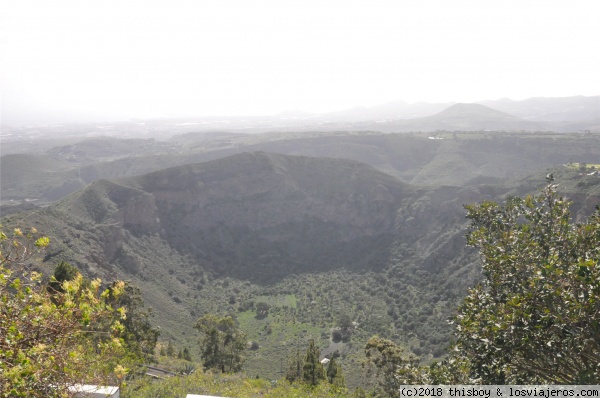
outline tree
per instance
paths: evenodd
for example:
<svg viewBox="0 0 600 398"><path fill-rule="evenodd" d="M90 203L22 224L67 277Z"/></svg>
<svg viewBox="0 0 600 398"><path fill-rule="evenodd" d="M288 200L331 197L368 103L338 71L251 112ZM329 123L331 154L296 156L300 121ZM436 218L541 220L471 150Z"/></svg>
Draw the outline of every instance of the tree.
<svg viewBox="0 0 600 398"><path fill-rule="evenodd" d="M333 329L331 335L332 341L336 343L341 341L343 337L343 335L341 329L339 329L335 328L337 329Z"/></svg>
<svg viewBox="0 0 600 398"><path fill-rule="evenodd" d="M146 309L143 301L141 297L141 290L137 287L125 282L123 287L123 282L113 282L108 291L110 294L105 299L112 307L117 317L120 311L125 311L126 317L121 321L124 327L124 331L121 335L125 342L129 353L136 355L139 359L147 360L153 355L160 332L150 324L149 319L152 315L151 308ZM53 276L47 287L51 293L58 292L63 292L62 283L76 279L79 274L79 270L75 267L65 262L60 262L55 269ZM89 286L91 282L83 277L83 286ZM118 291L118 295L112 293Z"/></svg>
<svg viewBox="0 0 600 398"><path fill-rule="evenodd" d="M77 268L66 262L62 261L56 265L56 267L52 278L48 285L51 292L55 292L53 291L64 293L61 284L66 281L70 281L74 280L77 276L79 272Z"/></svg>
<svg viewBox="0 0 600 398"><path fill-rule="evenodd" d="M166 354L170 357L172 357L174 354L174 348L171 341L169 341L169 342L166 349Z"/></svg>
<svg viewBox="0 0 600 398"><path fill-rule="evenodd" d="M339 326L342 330L342 331L346 332L352 329L353 325L352 320L348 314L344 313L340 317L338 322Z"/></svg>
<svg viewBox="0 0 600 398"><path fill-rule="evenodd" d="M334 356L328 364L326 372L327 378L329 383L337 387L344 387L345 381L342 372L341 365L338 364Z"/></svg>
<svg viewBox="0 0 600 398"><path fill-rule="evenodd" d="M256 316L258 319L262 319L268 316L269 309L269 305L267 303L263 302L260 302L256 303Z"/></svg>
<svg viewBox="0 0 600 398"><path fill-rule="evenodd" d="M398 377L398 372L407 366L418 366L418 363L414 363L415 359L411 358L406 361L403 356L403 349L392 341L375 336L370 338L365 347L365 354L367 359L368 371L368 375L376 375L378 388L388 396L392 397L399 396L399 389L400 385L404 384Z"/></svg>
<svg viewBox="0 0 600 398"><path fill-rule="evenodd" d="M470 364L464 357L453 352L448 359L428 365L421 365L419 358L412 355L405 357L402 348L392 341L374 336L367 343L365 347L368 369L368 375L374 374L377 378L377 388L387 396L394 397L399 396L399 386L401 385L474 384L474 381L469 378Z"/></svg>
<svg viewBox="0 0 600 398"><path fill-rule="evenodd" d="M523 198L509 198L503 206L488 201L466 207L471 224L471 230L467 237L468 244L479 249L483 265L484 280L470 291L460 308L456 320L457 347L471 362L472 377L488 384L520 383L525 384L592 384L600 382L600 209L584 223L571 223L570 204L557 194L553 179L549 174L548 185L540 194Z"/></svg>
<svg viewBox="0 0 600 398"><path fill-rule="evenodd" d="M247 345L246 336L236 325L235 322L231 316L219 317L211 314L207 314L198 320L195 327L203 334L200 342L201 354L203 361L204 369L217 369L223 373L240 371L245 359L243 355Z"/></svg>
<svg viewBox="0 0 600 398"><path fill-rule="evenodd" d="M145 308L140 289L126 281L118 297L112 294L118 282L114 282L109 289L110 292L109 301L115 312L124 310L127 316L122 322L124 327L124 332L122 336L128 347L128 350L147 361L153 354L156 346L160 331L151 325L150 320L153 314L151 308Z"/></svg>
<svg viewBox="0 0 600 398"><path fill-rule="evenodd" d="M190 362L192 361L191 355L187 347L184 347L182 354L182 359L183 359Z"/></svg>
<svg viewBox="0 0 600 398"><path fill-rule="evenodd" d="M293 354L289 361L288 371L286 373L286 379L291 383L303 377L303 362L300 355L300 350L297 348L294 356Z"/></svg>
<svg viewBox="0 0 600 398"><path fill-rule="evenodd" d="M323 366L320 362L320 350L316 345L314 339L309 340L309 346L307 352L304 362L303 369L303 381L313 386L319 385L320 381L325 380L325 374Z"/></svg>
<svg viewBox="0 0 600 398"><path fill-rule="evenodd" d="M256 341L252 341L249 348L254 351L259 349L260 347L259 343Z"/></svg>
<svg viewBox="0 0 600 398"><path fill-rule="evenodd" d="M49 245L48 237L39 237L35 228L25 235L19 228L9 237L0 230L0 397L65 396L71 385L92 382L100 384L114 383L127 372L126 354L120 334L123 330L124 311L119 311L119 317L115 319L113 309L106 301L109 292L100 290L101 281L97 279L84 286L82 274L77 274L74 279L62 282L58 291L51 292L42 282L42 275L30 270L28 264ZM113 294L120 295L123 284L118 284Z"/></svg>
<svg viewBox="0 0 600 398"><path fill-rule="evenodd" d="M348 341L350 338L353 330L354 324L353 326L352 320L348 314L345 313L341 315L338 323L340 328L341 338L344 341Z"/></svg>

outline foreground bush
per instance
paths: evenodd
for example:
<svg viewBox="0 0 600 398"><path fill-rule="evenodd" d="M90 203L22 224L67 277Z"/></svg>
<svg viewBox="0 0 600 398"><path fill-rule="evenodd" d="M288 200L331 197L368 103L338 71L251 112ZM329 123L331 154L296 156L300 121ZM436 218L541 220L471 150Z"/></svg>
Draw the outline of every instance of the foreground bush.
<svg viewBox="0 0 600 398"><path fill-rule="evenodd" d="M130 362L121 337L124 328L122 322L126 315L124 310L116 309L119 316L115 317L115 309L106 301L110 293L117 298L123 293L124 282L116 283L112 288L112 293L100 290L101 280L86 282L79 273L73 279L60 284L60 290L50 289L42 283L41 274L30 270L28 264L50 243L47 237L38 237L35 229L25 234L18 228L9 236L0 230L0 397L60 397L69 395L68 388L75 384L116 384L127 374L127 366Z"/></svg>

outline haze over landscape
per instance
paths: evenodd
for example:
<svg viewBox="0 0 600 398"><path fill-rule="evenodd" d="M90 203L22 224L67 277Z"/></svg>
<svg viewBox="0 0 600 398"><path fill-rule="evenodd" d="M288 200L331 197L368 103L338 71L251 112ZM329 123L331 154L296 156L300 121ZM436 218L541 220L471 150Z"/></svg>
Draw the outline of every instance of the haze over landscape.
<svg viewBox="0 0 600 398"><path fill-rule="evenodd" d="M49 396L74 384L120 384L122 397L183 396L188 393L244 397L398 397L398 384L600 384L600 212L600 93L599 10L594 1L331 1L9 1L0 4L0 28L2 53L0 127L0 389L16 396Z"/></svg>

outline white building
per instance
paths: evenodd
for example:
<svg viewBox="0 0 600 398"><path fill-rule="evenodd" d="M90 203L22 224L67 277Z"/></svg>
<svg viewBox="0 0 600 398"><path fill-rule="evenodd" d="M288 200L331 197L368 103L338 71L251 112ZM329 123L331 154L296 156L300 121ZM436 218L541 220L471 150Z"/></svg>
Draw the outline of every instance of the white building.
<svg viewBox="0 0 600 398"><path fill-rule="evenodd" d="M227 398L225 397L211 396L205 395L188 394L187 393L186 398Z"/></svg>
<svg viewBox="0 0 600 398"><path fill-rule="evenodd" d="M119 387L111 386L84 385L75 385L70 387L69 386L69 391L75 393L74 397L81 398L120 398L120 391Z"/></svg>

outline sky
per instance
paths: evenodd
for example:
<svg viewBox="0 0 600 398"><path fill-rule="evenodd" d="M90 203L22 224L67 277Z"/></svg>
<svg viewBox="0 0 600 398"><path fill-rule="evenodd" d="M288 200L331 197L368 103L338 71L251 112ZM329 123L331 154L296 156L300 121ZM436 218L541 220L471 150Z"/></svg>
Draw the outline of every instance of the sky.
<svg viewBox="0 0 600 398"><path fill-rule="evenodd" d="M330 112L360 106L373 106L393 101L470 102L503 98L556 97L600 94L600 6L597 0L391 0L234 0L96 1L2 0L0 7L0 107L2 124L17 125L190 116L269 115L287 111Z"/></svg>

